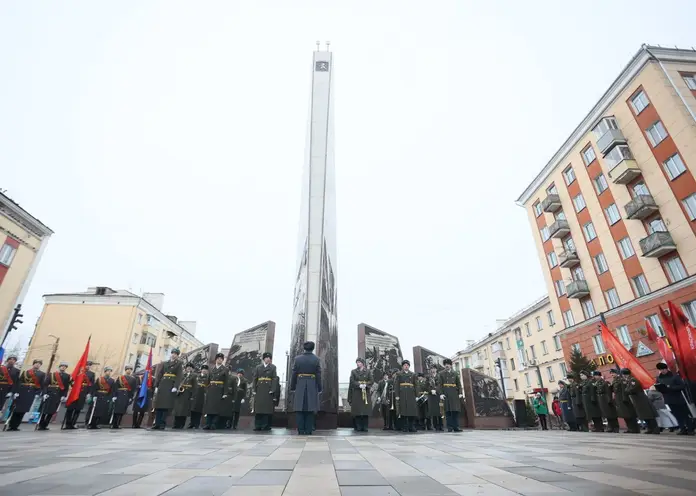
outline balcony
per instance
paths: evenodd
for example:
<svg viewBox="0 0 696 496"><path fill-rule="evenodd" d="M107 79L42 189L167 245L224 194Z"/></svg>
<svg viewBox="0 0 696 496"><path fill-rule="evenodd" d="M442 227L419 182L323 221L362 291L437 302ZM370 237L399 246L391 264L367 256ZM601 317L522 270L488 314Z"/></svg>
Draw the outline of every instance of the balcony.
<svg viewBox="0 0 696 496"><path fill-rule="evenodd" d="M560 219L550 225L549 231L550 237L560 239L567 235L570 231L569 225L566 220Z"/></svg>
<svg viewBox="0 0 696 496"><path fill-rule="evenodd" d="M572 298L579 299L584 297L589 294L589 290L588 286L587 281L583 280L578 280L566 283L566 289L568 298Z"/></svg>
<svg viewBox="0 0 696 496"><path fill-rule="evenodd" d="M659 231L653 233L639 241L640 247L642 252L642 256L656 258L675 250L676 246L670 233L665 231Z"/></svg>
<svg viewBox="0 0 696 496"><path fill-rule="evenodd" d="M541 202L541 207L544 212L552 213L558 211L562 207L559 196L556 194L550 194Z"/></svg>
<svg viewBox="0 0 696 496"><path fill-rule="evenodd" d="M658 210L656 203L651 195L638 195L624 206L626 213L627 219L643 219L647 217Z"/></svg>
<svg viewBox="0 0 696 496"><path fill-rule="evenodd" d="M614 184L627 184L637 177L641 175L641 171L634 160L630 159L624 159L613 167L608 173L610 178Z"/></svg>
<svg viewBox="0 0 696 496"><path fill-rule="evenodd" d="M499 349L493 350L492 353L492 358L494 361L498 359L503 359L503 361L506 357L506 355L504 349L500 348Z"/></svg>
<svg viewBox="0 0 696 496"><path fill-rule="evenodd" d="M562 251L559 257L559 263L560 267L565 268L572 268L580 264L579 258L576 252L570 251Z"/></svg>
<svg viewBox="0 0 696 496"><path fill-rule="evenodd" d="M605 155L615 146L621 144L626 144L626 140L622 133L619 129L613 129L609 128L597 141L597 146L602 154Z"/></svg>

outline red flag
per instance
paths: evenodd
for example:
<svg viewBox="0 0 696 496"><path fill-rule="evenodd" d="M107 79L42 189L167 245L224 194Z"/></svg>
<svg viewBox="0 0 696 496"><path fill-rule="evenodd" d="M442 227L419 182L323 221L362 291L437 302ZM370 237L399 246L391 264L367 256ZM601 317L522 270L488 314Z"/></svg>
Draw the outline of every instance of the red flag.
<svg viewBox="0 0 696 496"><path fill-rule="evenodd" d="M675 373L677 372L676 362L673 353L668 344L660 335L659 337L648 319L645 320L648 338L657 344L659 352L670 370Z"/></svg>
<svg viewBox="0 0 696 496"><path fill-rule="evenodd" d="M601 333L602 338L606 346L611 353L618 364L623 368L630 368L632 376L638 380L643 388L647 389L655 383L655 378L648 373L648 372L637 359L618 339L606 326L604 323L600 323Z"/></svg>
<svg viewBox="0 0 696 496"><path fill-rule="evenodd" d="M696 332L690 324L688 319L679 306L675 305L670 301L667 302L675 329L675 333L677 337L679 353L680 353L681 373L688 379L696 379Z"/></svg>
<svg viewBox="0 0 696 496"><path fill-rule="evenodd" d="M660 319L669 345L673 352L676 360L677 368L681 370L682 362L680 354L679 345L671 314L670 316L660 305L659 308Z"/></svg>
<svg viewBox="0 0 696 496"><path fill-rule="evenodd" d="M147 381L147 385L148 389L152 387L152 346L149 353L148 360L146 365Z"/></svg>
<svg viewBox="0 0 696 496"><path fill-rule="evenodd" d="M79 399L80 394L86 371L86 365L89 352L91 337L88 340L85 349L74 370L71 376L72 382L72 387L65 405L69 405L73 402Z"/></svg>

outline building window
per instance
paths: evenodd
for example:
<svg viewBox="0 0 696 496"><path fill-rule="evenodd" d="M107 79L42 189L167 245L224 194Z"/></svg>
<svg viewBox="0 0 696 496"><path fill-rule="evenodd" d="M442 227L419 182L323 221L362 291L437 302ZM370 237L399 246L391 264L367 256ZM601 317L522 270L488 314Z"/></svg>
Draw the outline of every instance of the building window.
<svg viewBox="0 0 696 496"><path fill-rule="evenodd" d="M629 350L632 346L632 342L629 331L627 325L620 325L616 330L617 336L623 345Z"/></svg>
<svg viewBox="0 0 696 496"><path fill-rule="evenodd" d="M660 318L657 314L652 314L646 317L646 318L650 323L652 327L655 331L658 336L662 336L663 337L665 335Z"/></svg>
<svg viewBox="0 0 696 496"><path fill-rule="evenodd" d="M569 185L575 181L576 177L573 170L572 166L568 166L563 172L563 174L566 184Z"/></svg>
<svg viewBox="0 0 696 496"><path fill-rule="evenodd" d="M596 232L594 226L592 222L588 222L583 226L583 230L586 241L589 242L591 241L597 237Z"/></svg>
<svg viewBox="0 0 696 496"><path fill-rule="evenodd" d="M543 329L543 327L542 318L538 316L536 317L537 329L538 331L542 331Z"/></svg>
<svg viewBox="0 0 696 496"><path fill-rule="evenodd" d="M656 217L649 221L647 225L647 229L650 235L656 232L667 232L667 228L663 221L660 217Z"/></svg>
<svg viewBox="0 0 696 496"><path fill-rule="evenodd" d="M632 186L633 197L641 195L650 195L649 191L644 182L638 182Z"/></svg>
<svg viewBox="0 0 696 496"><path fill-rule="evenodd" d="M483 350L484 356L484 360L488 360L488 357L487 348L484 348Z"/></svg>
<svg viewBox="0 0 696 496"><path fill-rule="evenodd" d="M667 173L668 177L672 180L679 176L687 170L679 154L677 153L667 159L663 164Z"/></svg>
<svg viewBox="0 0 696 496"><path fill-rule="evenodd" d="M565 363L563 362L562 362L558 364L561 371L561 375L564 377L568 376L567 375L567 367Z"/></svg>
<svg viewBox="0 0 696 496"><path fill-rule="evenodd" d="M516 391L520 391L519 390L518 380L517 379L513 379L514 385Z"/></svg>
<svg viewBox="0 0 696 496"><path fill-rule="evenodd" d="M601 138L605 133L611 129L618 129L618 125L614 117L605 117L592 129L596 139Z"/></svg>
<svg viewBox="0 0 696 496"><path fill-rule="evenodd" d="M511 349L510 342L510 338L508 337L506 337L506 349L509 350Z"/></svg>
<svg viewBox="0 0 696 496"><path fill-rule="evenodd" d="M138 313L137 323L140 324L142 323L142 319L143 315L144 314Z"/></svg>
<svg viewBox="0 0 696 496"><path fill-rule="evenodd" d="M610 225L613 225L618 222L621 218L618 208L614 202L612 204L605 208L605 212Z"/></svg>
<svg viewBox="0 0 696 496"><path fill-rule="evenodd" d="M640 114L650 103L645 93L641 90L639 93L634 96L631 100L631 104L635 113Z"/></svg>
<svg viewBox="0 0 696 496"><path fill-rule="evenodd" d="M579 212L585 208L586 206L584 198L582 195L583 194L579 194L573 198L573 203L575 207L576 212Z"/></svg>
<svg viewBox="0 0 696 496"><path fill-rule="evenodd" d="M132 344L136 344L138 343L138 339L139 335L138 333L134 333L133 335Z"/></svg>
<svg viewBox="0 0 696 496"><path fill-rule="evenodd" d="M635 255L635 252L630 241L629 237L625 237L618 241L617 245L621 254L623 259L629 258Z"/></svg>
<svg viewBox="0 0 696 496"><path fill-rule="evenodd" d="M687 274L682 262L678 255L673 257L665 260L663 263L669 279L671 283L677 282L682 280L686 278Z"/></svg>
<svg viewBox="0 0 696 496"><path fill-rule="evenodd" d="M640 274L637 276L632 278L632 284L636 295L639 297L647 295L650 291L648 283L644 275Z"/></svg>
<svg viewBox="0 0 696 496"><path fill-rule="evenodd" d="M540 229L540 232L543 243L549 240L550 238L549 227L547 226L545 226Z"/></svg>
<svg viewBox="0 0 696 496"><path fill-rule="evenodd" d="M16 252L16 248L12 245L5 243L0 250L0 263L6 266L10 266Z"/></svg>
<svg viewBox="0 0 696 496"><path fill-rule="evenodd" d="M543 340L541 341L542 351L544 355L547 355L549 353L548 350L547 345L545 340Z"/></svg>
<svg viewBox="0 0 696 496"><path fill-rule="evenodd" d="M608 271L609 270L607 262L603 253L599 253L599 254L594 257L593 257L595 268L598 274L601 274Z"/></svg>
<svg viewBox="0 0 696 496"><path fill-rule="evenodd" d="M589 298L582 300L581 304L585 318L589 319L595 316L596 314L594 306L592 300Z"/></svg>
<svg viewBox="0 0 696 496"><path fill-rule="evenodd" d="M615 288L611 288L605 292L606 299L609 309L613 309L621 305L620 300L617 292Z"/></svg>
<svg viewBox="0 0 696 496"><path fill-rule="evenodd" d="M555 253L555 251L552 251L547 254L549 264L552 269L558 265L557 257Z"/></svg>
<svg viewBox="0 0 696 496"><path fill-rule="evenodd" d="M646 130L646 134L650 143L651 143L652 147L656 147L660 143L667 137L667 133L661 121L657 121L651 126Z"/></svg>
<svg viewBox="0 0 696 496"><path fill-rule="evenodd" d="M567 236L562 242L564 247L566 251L571 252L576 252L576 247L573 240L571 236Z"/></svg>
<svg viewBox="0 0 696 496"><path fill-rule="evenodd" d="M554 315L552 310L551 310L547 312L547 316L550 327L555 325L555 320Z"/></svg>
<svg viewBox="0 0 696 496"><path fill-rule="evenodd" d="M582 151L582 154L583 160L586 166L589 166L596 158L595 152L591 146L588 146L587 148Z"/></svg>
<svg viewBox="0 0 696 496"><path fill-rule="evenodd" d="M566 220L566 216L564 212L561 209L561 211L554 213L554 219L557 220Z"/></svg>
<svg viewBox="0 0 696 496"><path fill-rule="evenodd" d="M464 360L464 367L468 369L469 367L470 369L470 359L469 357L465 357Z"/></svg>
<svg viewBox="0 0 696 496"><path fill-rule="evenodd" d="M606 351L601 335L602 334L597 334L592 337L592 340L595 352L598 355L604 354Z"/></svg>
<svg viewBox="0 0 696 496"><path fill-rule="evenodd" d="M685 314L691 323L696 322L696 300L692 300L692 301L682 304L682 308Z"/></svg>
<svg viewBox="0 0 696 496"><path fill-rule="evenodd" d="M682 200L682 202L688 214L690 220L696 220L696 193L694 193Z"/></svg>
<svg viewBox="0 0 696 496"><path fill-rule="evenodd" d="M555 380L551 365L546 368L547 372L547 375L549 382L554 382Z"/></svg>
<svg viewBox="0 0 696 496"><path fill-rule="evenodd" d="M514 358L510 358L510 362L511 370L515 370L515 365Z"/></svg>
<svg viewBox="0 0 696 496"><path fill-rule="evenodd" d="M557 188L556 190L555 184L552 183L546 190L548 195L557 195L558 193Z"/></svg>
<svg viewBox="0 0 696 496"><path fill-rule="evenodd" d="M571 350L576 353L580 353L581 351L581 347L579 343L575 343L571 346Z"/></svg>
<svg viewBox="0 0 696 496"><path fill-rule="evenodd" d="M556 335L556 336L553 337L554 341L554 346L556 351L560 351L562 348L561 341L560 337Z"/></svg>
<svg viewBox="0 0 696 496"><path fill-rule="evenodd" d="M685 83L690 90L696 90L696 75L692 74L686 74L682 75L683 78Z"/></svg>
<svg viewBox="0 0 696 496"><path fill-rule="evenodd" d="M604 157L607 168L611 171L615 167L620 163L625 160L629 160L633 159L632 153L627 145L617 145Z"/></svg>
<svg viewBox="0 0 696 496"><path fill-rule="evenodd" d="M557 296L560 297L566 294L566 292L565 285L563 280L558 280L554 282L555 287Z"/></svg>
<svg viewBox="0 0 696 496"><path fill-rule="evenodd" d="M563 319L566 327L570 327L574 325L575 325L574 317L572 311L573 310L568 310L564 312L563 313Z"/></svg>
<svg viewBox="0 0 696 496"><path fill-rule="evenodd" d="M530 383L529 373L525 373L524 375L525 375L526 386L529 387L531 387L531 381Z"/></svg>
<svg viewBox="0 0 696 496"><path fill-rule="evenodd" d="M538 201L533 204L533 207L536 217L539 217L542 213L543 212L539 201Z"/></svg>
<svg viewBox="0 0 696 496"><path fill-rule="evenodd" d="M573 269L572 270L572 277L574 281L581 281L585 280L583 268L582 270L581 266L578 266Z"/></svg>
<svg viewBox="0 0 696 496"><path fill-rule="evenodd" d="M534 345L530 345L530 350L531 358L534 360L536 360L535 346Z"/></svg>
<svg viewBox="0 0 696 496"><path fill-rule="evenodd" d="M594 184L598 195L602 193L606 190L608 189L608 185L607 181L605 177L601 172L594 180Z"/></svg>
<svg viewBox="0 0 696 496"><path fill-rule="evenodd" d="M532 335L531 330L529 323L525 323L525 326L526 336L530 336Z"/></svg>

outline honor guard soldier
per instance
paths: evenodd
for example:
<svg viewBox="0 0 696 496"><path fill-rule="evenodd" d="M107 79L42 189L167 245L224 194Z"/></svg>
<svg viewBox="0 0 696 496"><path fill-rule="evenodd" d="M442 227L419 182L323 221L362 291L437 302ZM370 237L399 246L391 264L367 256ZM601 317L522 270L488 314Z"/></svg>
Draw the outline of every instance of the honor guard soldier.
<svg viewBox="0 0 696 496"><path fill-rule="evenodd" d="M38 430L49 430L48 426L53 416L58 410L60 404L66 402L71 377L65 372L68 366L68 362L61 362L59 365L59 370L47 375L45 381L45 397L42 405L40 409L41 415L38 426Z"/></svg>
<svg viewBox="0 0 696 496"><path fill-rule="evenodd" d="M271 431L272 419L275 407L276 384L278 380L277 370L275 365L271 363L273 355L269 352L263 352L263 364L258 365L255 370L252 384L253 406L253 412L255 416L255 424L254 431Z"/></svg>
<svg viewBox="0 0 696 496"><path fill-rule="evenodd" d="M43 394L45 381L45 373L40 370L43 361L39 359L33 360L32 368L20 373L18 380L15 384L15 391L13 396L12 413L8 420L8 431L18 431L24 414L30 411L36 397Z"/></svg>
<svg viewBox="0 0 696 496"><path fill-rule="evenodd" d="M394 430L394 394L393 385L389 373L385 371L382 380L378 382L377 391L377 401L380 407L384 425L382 430Z"/></svg>
<svg viewBox="0 0 696 496"><path fill-rule="evenodd" d="M355 360L357 368L351 371L349 383L349 394L348 401L351 407L351 413L354 418L354 429L359 432L368 432L368 420L372 410L372 405L370 399L370 390L373 383L371 372L366 368L364 359L360 357Z"/></svg>
<svg viewBox="0 0 696 496"><path fill-rule="evenodd" d="M440 391L440 398L444 403L445 414L448 432L461 432L459 424L459 415L461 411L461 401L463 397L460 379L457 372L452 370L452 360L448 358L443 360L445 368L438 375L438 384Z"/></svg>
<svg viewBox="0 0 696 496"><path fill-rule="evenodd" d="M625 391L629 396L638 417L646 423L646 434L661 434L656 420L656 413L642 386L638 380L631 375L631 371L627 368L623 368L621 372L625 382Z"/></svg>
<svg viewBox="0 0 696 496"><path fill-rule="evenodd" d="M66 405L66 412L64 420L64 429L76 429L76 425L81 411L85 404L89 404L91 402L96 382L95 373L90 370L93 364L91 361L87 361L85 365L85 373L83 377L81 386L71 382L70 386L71 388L80 387L80 393L78 399L69 404ZM85 424L87 423L87 419L85 419Z"/></svg>
<svg viewBox="0 0 696 496"><path fill-rule="evenodd" d="M132 421L132 428L136 429L140 428L146 412L150 412L152 407L152 399L154 390L153 387L146 387L146 393L145 398L141 401L139 395L144 375L137 376L136 390L134 397L132 412L133 412Z"/></svg>
<svg viewBox="0 0 696 496"><path fill-rule="evenodd" d="M17 360L16 356L12 354L8 356L4 365L0 365L0 411L3 411L3 406L8 399L8 405L12 402L13 391L19 379L20 371L15 366Z"/></svg>
<svg viewBox="0 0 696 496"><path fill-rule="evenodd" d="M207 379L209 368L209 366L204 364L196 378L196 386L194 390L190 416L189 429L199 429L204 409L205 400L207 385Z"/></svg>
<svg viewBox="0 0 696 496"><path fill-rule="evenodd" d="M209 372L207 380L207 389L205 397L204 410L206 417L206 425L202 428L205 430L214 430L217 426L216 422L218 416L222 414L222 409L227 398L229 369L222 364L226 356L222 353L217 353L215 359L215 366Z"/></svg>
<svg viewBox="0 0 696 496"><path fill-rule="evenodd" d="M612 382L612 388L614 395L614 400L616 407L618 416L624 419L627 429L624 433L639 433L640 431L637 421L637 416L635 410L628 394L625 389L625 382L620 369L615 368L610 370L610 372L614 378Z"/></svg>
<svg viewBox="0 0 696 496"><path fill-rule="evenodd" d="M193 363L186 363L184 375L178 390L177 396L175 400L173 412L174 418L173 429L184 429L186 422L186 418L190 415L192 403L195 395L196 382L197 384L196 376L193 370Z"/></svg>
<svg viewBox="0 0 696 496"><path fill-rule="evenodd" d="M582 392L582 383L577 383L575 374L569 373L567 377L570 384L569 386L573 412L575 418L578 426L578 430L586 432L589 432L588 424L584 407Z"/></svg>
<svg viewBox="0 0 696 496"><path fill-rule="evenodd" d="M231 429L234 415L234 406L236 395L237 376L228 369L227 386L227 396L223 401L220 415L218 418L218 429Z"/></svg>
<svg viewBox="0 0 696 496"><path fill-rule="evenodd" d="M103 375L96 382L91 404L91 409L88 415L88 429L101 429L100 424L107 420L116 398L114 395L114 381L111 377L112 368L109 365L103 368Z"/></svg>
<svg viewBox="0 0 696 496"><path fill-rule="evenodd" d="M427 430L443 431L443 418L445 414L443 402L442 410L440 407L440 401L438 390L437 367L433 365L430 370L428 375L425 380L425 389L427 400L425 411L426 426Z"/></svg>
<svg viewBox="0 0 696 496"><path fill-rule="evenodd" d="M396 374L395 385L395 393L398 406L398 414L401 418L401 428L402 432L416 432L415 421L418 414L418 410L416 402L417 390L416 375L410 371L410 361L402 360L402 370Z"/></svg>
<svg viewBox="0 0 696 496"><path fill-rule="evenodd" d="M618 433L619 431L619 426L617 412L613 399L612 389L612 385L603 378L600 371L594 371L593 376L599 404L602 416L607 419L607 432Z"/></svg>
<svg viewBox="0 0 696 496"><path fill-rule="evenodd" d="M296 415L298 434L303 435L311 435L315 428L314 417L319 408L319 395L322 391L321 380L321 366L319 358L314 354L315 342L308 341L303 344L304 353L295 357L292 369L292 375L290 387L290 391L295 393L293 404Z"/></svg>
<svg viewBox="0 0 696 496"><path fill-rule="evenodd" d="M177 347L171 350L171 356L169 360L164 362L157 369L154 403L155 413L155 421L152 428L155 430L164 430L166 427L166 422L169 411L173 409L179 386L183 377L183 365L179 359L180 355L180 351Z"/></svg>
<svg viewBox="0 0 696 496"><path fill-rule="evenodd" d="M248 383L244 376L244 369L240 368L237 371L236 378L233 380L236 382L234 392L234 403L232 423L231 429L237 430L242 406L245 402L248 388Z"/></svg>
<svg viewBox="0 0 696 496"><path fill-rule="evenodd" d="M116 378L113 385L114 393L116 399L113 406L113 419L111 425L111 429L120 429L121 420L123 416L127 411L128 406L133 402L139 391L137 387L138 383L137 379L132 374L134 368L130 365L125 365L124 374Z"/></svg>
<svg viewBox="0 0 696 496"><path fill-rule="evenodd" d="M599 399L594 380L590 378L587 372L583 371L580 374L582 384L581 389L584 409L586 414L586 418L592 419L593 425L593 432L604 432L604 427L602 417L602 412L599 403Z"/></svg>

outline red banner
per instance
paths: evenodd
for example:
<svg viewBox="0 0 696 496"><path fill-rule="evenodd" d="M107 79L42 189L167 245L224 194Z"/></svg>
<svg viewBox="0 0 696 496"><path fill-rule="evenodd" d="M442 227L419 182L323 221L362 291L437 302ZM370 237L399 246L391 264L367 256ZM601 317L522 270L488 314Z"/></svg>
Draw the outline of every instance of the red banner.
<svg viewBox="0 0 696 496"><path fill-rule="evenodd" d="M71 376L72 388L66 402L68 406L79 399L83 383L86 376L86 365L89 352L90 343L91 337L87 343L85 349L74 370Z"/></svg>
<svg viewBox="0 0 696 496"><path fill-rule="evenodd" d="M655 383L655 379L642 365L638 360L603 323L600 323L601 335L604 342L607 348L612 354L615 360L621 367L630 369L633 377L638 380L643 388L647 389Z"/></svg>
<svg viewBox="0 0 696 496"><path fill-rule="evenodd" d="M677 337L680 354L681 368L681 372L685 379L696 380L696 332L683 312L680 307L669 301L668 304Z"/></svg>
<svg viewBox="0 0 696 496"><path fill-rule="evenodd" d="M677 372L677 368L674 354L665 340L660 335L659 337L653 328L649 320L645 320L648 338L656 343L660 354L670 370L675 373Z"/></svg>
<svg viewBox="0 0 696 496"><path fill-rule="evenodd" d="M661 323L665 332L666 339L675 356L677 368L681 369L682 360L680 354L679 345L675 329L672 318L661 306L658 306Z"/></svg>

